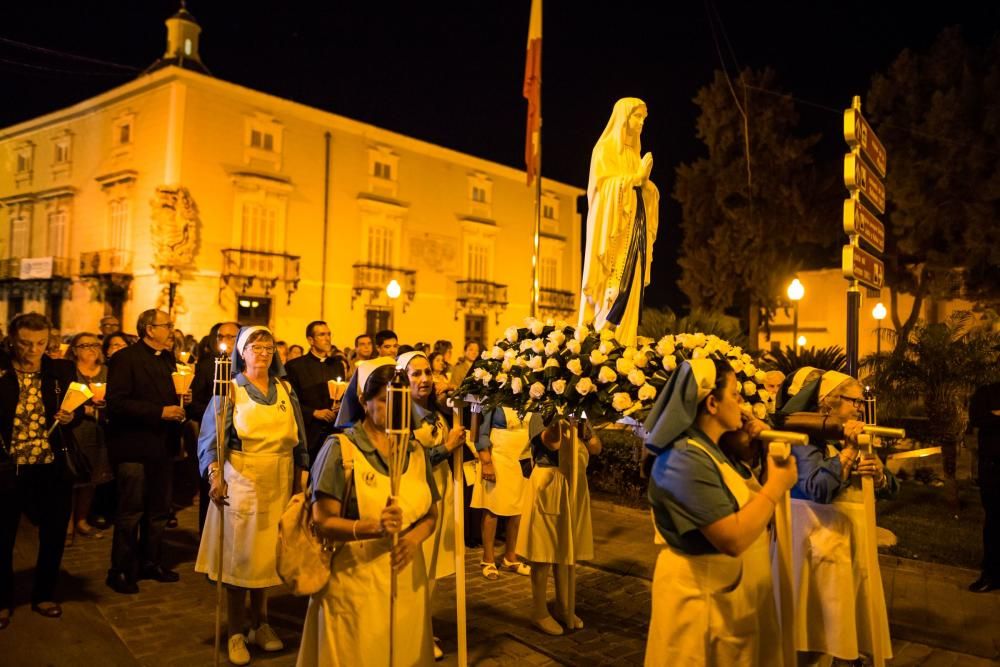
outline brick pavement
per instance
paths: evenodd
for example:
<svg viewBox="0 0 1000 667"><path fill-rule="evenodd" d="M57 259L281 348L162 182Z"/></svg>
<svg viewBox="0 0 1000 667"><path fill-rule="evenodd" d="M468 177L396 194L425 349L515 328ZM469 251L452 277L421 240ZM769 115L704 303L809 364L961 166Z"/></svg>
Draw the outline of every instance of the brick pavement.
<svg viewBox="0 0 1000 667"><path fill-rule="evenodd" d="M34 559L34 531L24 523L15 556L19 603L12 626L0 634L0 667L28 665L127 667L196 666L212 664L215 598L213 585L192 570L197 546L195 508L179 513L180 527L167 533L168 562L181 573L181 582L170 584L142 581L138 596L119 596L103 585L110 547L110 531L100 540L78 538L77 544L67 549L63 565L64 618L57 620L42 619L27 608L27 573ZM470 664L485 666L504 665L641 665L650 604L648 514L594 499L596 561L578 569L578 613L587 625L583 630L553 638L533 629L528 622L530 579L505 572L496 583L484 579L478 570L479 549L467 553L467 581ZM275 655L254 651L252 665L293 666L307 600L275 591L270 606L271 622L288 647ZM896 639L894 666L988 667L999 663ZM448 653L443 665L455 665L454 578L442 581L434 596L434 626Z"/></svg>

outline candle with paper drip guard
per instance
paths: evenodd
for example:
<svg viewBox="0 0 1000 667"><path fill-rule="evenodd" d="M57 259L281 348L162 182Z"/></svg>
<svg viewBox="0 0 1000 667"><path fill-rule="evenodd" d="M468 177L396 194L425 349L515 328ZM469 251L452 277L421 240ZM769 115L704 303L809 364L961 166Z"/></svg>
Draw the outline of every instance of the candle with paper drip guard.
<svg viewBox="0 0 1000 667"><path fill-rule="evenodd" d="M188 392L195 375L186 369L173 372L172 377L173 383L181 405L183 406L184 401L184 397Z"/></svg>
<svg viewBox="0 0 1000 667"><path fill-rule="evenodd" d="M182 364L187 364L190 359L191 355L191 351L181 351L177 353L177 358Z"/></svg>
<svg viewBox="0 0 1000 667"><path fill-rule="evenodd" d="M93 382L88 384L92 393L94 402L102 402L105 400L106 392L106 384L99 382Z"/></svg>
<svg viewBox="0 0 1000 667"><path fill-rule="evenodd" d="M77 382L73 382L69 384L59 409L69 412L73 412L93 397L93 393L88 385ZM49 437L54 432L59 423L57 420L48 431Z"/></svg>
<svg viewBox="0 0 1000 667"><path fill-rule="evenodd" d="M337 379L328 381L328 389L330 398L335 408L341 401L346 391L348 384L339 377Z"/></svg>

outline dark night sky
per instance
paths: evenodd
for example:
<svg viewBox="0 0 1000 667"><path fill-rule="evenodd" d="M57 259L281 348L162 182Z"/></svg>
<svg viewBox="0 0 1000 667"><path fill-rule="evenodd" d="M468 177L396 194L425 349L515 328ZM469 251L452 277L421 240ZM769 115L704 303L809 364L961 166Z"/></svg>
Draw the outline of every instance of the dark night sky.
<svg viewBox="0 0 1000 667"><path fill-rule="evenodd" d="M525 103L521 95L529 0L313 2L294 0L264 4L215 0L189 0L188 7L202 26L202 59L217 77L522 169ZM650 108L642 143L656 158L653 176L663 194L671 193L676 165L699 156L702 148L694 135L696 108L690 100L720 64L710 29L708 4L695 1L589 3L547 0L544 13L543 94L543 174L585 188L589 154L618 97L641 96ZM873 73L884 70L904 47L924 51L943 27L960 24L969 42L984 45L1000 28L1000 3L990 0L931 3L924 10L915 2L713 2L739 66L776 68L781 88L802 99L834 109L846 108L853 94L866 94ZM0 37L143 69L161 54L166 40L163 22L179 6L175 0L108 0L101 2L21 2L4 13ZM0 41L0 128L76 102L133 78L133 72L41 53ZM676 202L664 197L654 266L653 303L680 304L672 248L678 244ZM823 133L818 167L839 172L842 147L840 114L800 104L801 133Z"/></svg>

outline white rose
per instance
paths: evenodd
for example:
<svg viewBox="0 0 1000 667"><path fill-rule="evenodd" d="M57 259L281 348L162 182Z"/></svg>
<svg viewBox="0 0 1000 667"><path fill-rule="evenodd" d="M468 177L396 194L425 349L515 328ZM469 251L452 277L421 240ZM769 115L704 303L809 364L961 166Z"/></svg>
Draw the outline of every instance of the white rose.
<svg viewBox="0 0 1000 667"><path fill-rule="evenodd" d="M568 325L565 320L559 319L557 319L554 324L554 325L560 332L565 329Z"/></svg>
<svg viewBox="0 0 1000 667"><path fill-rule="evenodd" d="M576 329L574 333L574 339L578 342L582 342L589 335L590 331L586 325L582 325Z"/></svg>
<svg viewBox="0 0 1000 667"><path fill-rule="evenodd" d="M582 372L582 365L579 359L572 359L566 363L566 368L573 374L579 376Z"/></svg>
<svg viewBox="0 0 1000 667"><path fill-rule="evenodd" d="M494 346L491 351L490 357L495 360L504 359L504 352L499 346Z"/></svg>
<svg viewBox="0 0 1000 667"><path fill-rule="evenodd" d="M482 385L486 386L493 380L492 375L489 373L484 373L481 379Z"/></svg>
<svg viewBox="0 0 1000 667"><path fill-rule="evenodd" d="M638 351L633 355L632 360L635 366L639 368L644 368L648 365L650 352L653 352L647 347L642 348L644 349Z"/></svg>
<svg viewBox="0 0 1000 667"><path fill-rule="evenodd" d="M717 343L717 348L720 352L724 354L728 354L732 348L731 344L726 341L720 339Z"/></svg>
<svg viewBox="0 0 1000 667"><path fill-rule="evenodd" d="M545 325L548 326L555 326L555 319L550 317L545 320Z"/></svg>
<svg viewBox="0 0 1000 667"><path fill-rule="evenodd" d="M559 379L552 382L551 387L554 393L561 395L565 392L567 380Z"/></svg>
<svg viewBox="0 0 1000 667"><path fill-rule="evenodd" d="M586 395L594 390L595 386L591 379L586 377L582 377L576 385L576 391L582 395Z"/></svg>
<svg viewBox="0 0 1000 667"><path fill-rule="evenodd" d="M745 381L743 384L743 394L748 397L756 394L757 390L756 384L750 381Z"/></svg>
<svg viewBox="0 0 1000 667"><path fill-rule="evenodd" d="M542 354L545 349L545 342L541 339L535 339L532 343L531 347L532 351L538 354Z"/></svg>
<svg viewBox="0 0 1000 667"><path fill-rule="evenodd" d="M748 354L743 354L741 358L744 364L748 364L752 363L752 357Z"/></svg>
<svg viewBox="0 0 1000 667"><path fill-rule="evenodd" d="M650 384L646 383L641 386L638 391L638 398L643 401L651 400L656 397L656 389Z"/></svg>
<svg viewBox="0 0 1000 667"><path fill-rule="evenodd" d="M646 377L642 370L635 369L628 374L628 379L632 384L638 386L642 386L644 383L645 385Z"/></svg>
<svg viewBox="0 0 1000 667"><path fill-rule="evenodd" d="M757 403L752 406L752 411L754 416L758 419L764 419L767 414L767 407L765 403Z"/></svg>
<svg viewBox="0 0 1000 667"><path fill-rule="evenodd" d="M663 364L664 368L668 371L674 371L677 367L677 360L675 356L671 355L663 357Z"/></svg>
<svg viewBox="0 0 1000 667"><path fill-rule="evenodd" d="M758 397L764 402L766 403L772 400L772 396L770 392L765 389L760 389L757 393Z"/></svg>
<svg viewBox="0 0 1000 667"><path fill-rule="evenodd" d="M489 359L489 354L491 353L487 350L483 350L480 355L480 359L487 360Z"/></svg>
<svg viewBox="0 0 1000 667"><path fill-rule="evenodd" d="M698 359L707 356L709 351L704 348L696 348L692 351L691 358L694 359Z"/></svg>
<svg viewBox="0 0 1000 667"><path fill-rule="evenodd" d="M505 373L498 373L495 378L498 383L502 386L506 383L508 379L508 375Z"/></svg>
<svg viewBox="0 0 1000 667"><path fill-rule="evenodd" d="M621 412L632 406L632 400L628 393L624 392L618 392L613 395L612 402L612 406L616 411Z"/></svg>
<svg viewBox="0 0 1000 667"><path fill-rule="evenodd" d="M558 346L562 346L566 341L566 336L562 331L557 329L549 333L547 338L549 342L554 343Z"/></svg>
<svg viewBox="0 0 1000 667"><path fill-rule="evenodd" d="M513 364L513 360L505 358L501 366L502 370L506 372L511 370Z"/></svg>
<svg viewBox="0 0 1000 667"><path fill-rule="evenodd" d="M517 355L517 351L513 348L508 348L504 353L504 358L509 360L513 360Z"/></svg>
<svg viewBox="0 0 1000 667"><path fill-rule="evenodd" d="M602 354L599 349L594 349L590 354L589 358L591 363L594 365L599 365L605 362L607 359L606 355Z"/></svg>
<svg viewBox="0 0 1000 667"><path fill-rule="evenodd" d="M550 341L544 345L544 352L547 356L551 357L557 354L559 350L559 345L551 341Z"/></svg>
<svg viewBox="0 0 1000 667"><path fill-rule="evenodd" d="M601 366L598 375L598 383L602 384L606 384L617 380L617 374L614 370L607 366Z"/></svg>
<svg viewBox="0 0 1000 667"><path fill-rule="evenodd" d="M513 394L518 394L522 391L523 387L523 383L521 378L515 376L511 380L511 390Z"/></svg>
<svg viewBox="0 0 1000 667"><path fill-rule="evenodd" d="M600 338L605 341L610 340L614 338L614 330L607 326L606 326L600 330Z"/></svg>
<svg viewBox="0 0 1000 667"><path fill-rule="evenodd" d="M545 323L539 320L535 320L530 324L530 329L533 335L537 336L541 335L545 327Z"/></svg>
<svg viewBox="0 0 1000 667"><path fill-rule="evenodd" d="M757 368L751 363L747 363L744 368L744 373L749 377L754 377L757 372Z"/></svg>
<svg viewBox="0 0 1000 667"><path fill-rule="evenodd" d="M524 339L519 344L519 351L522 352L532 348L532 341L529 339Z"/></svg>
<svg viewBox="0 0 1000 667"><path fill-rule="evenodd" d="M537 400L542 398L545 394L545 387L542 383L538 382L534 382L529 389L529 395L533 398Z"/></svg>
<svg viewBox="0 0 1000 667"><path fill-rule="evenodd" d="M545 369L552 368L560 369L560 365L558 359L554 358L549 358L546 362L544 366Z"/></svg>
<svg viewBox="0 0 1000 667"><path fill-rule="evenodd" d="M480 368L474 368L472 372L475 379L479 380L483 379L481 378L487 373L483 368L479 367Z"/></svg>
<svg viewBox="0 0 1000 667"><path fill-rule="evenodd" d="M734 372L738 374L742 372L744 366L742 361L737 359L730 359L729 362L730 366L733 368Z"/></svg>
<svg viewBox="0 0 1000 667"><path fill-rule="evenodd" d="M574 354L580 354L581 349L581 345L579 341L575 339L570 339L566 344L567 349Z"/></svg>
<svg viewBox="0 0 1000 667"><path fill-rule="evenodd" d="M754 379L757 384L763 384L766 379L766 373L762 370L758 369L754 375Z"/></svg>
<svg viewBox="0 0 1000 667"><path fill-rule="evenodd" d="M744 402L740 404L740 410L748 419L753 417L753 410L751 404Z"/></svg>
<svg viewBox="0 0 1000 667"><path fill-rule="evenodd" d="M704 347L707 342L707 337L702 333L698 333L691 336L690 341L690 347Z"/></svg>
<svg viewBox="0 0 1000 667"><path fill-rule="evenodd" d="M539 356L534 356L527 362L527 366L532 370L536 371L541 369L543 364L542 358Z"/></svg>
<svg viewBox="0 0 1000 667"><path fill-rule="evenodd" d="M616 360L616 369L620 374L626 375L630 372L636 367L636 363L624 356Z"/></svg>
<svg viewBox="0 0 1000 667"><path fill-rule="evenodd" d="M668 335L661 338L656 345L656 350L661 356L665 357L673 354L676 347L674 337L670 335Z"/></svg>
<svg viewBox="0 0 1000 667"><path fill-rule="evenodd" d="M511 326L505 330L504 335L508 342L513 343L517 342L518 338L518 331L517 327Z"/></svg>

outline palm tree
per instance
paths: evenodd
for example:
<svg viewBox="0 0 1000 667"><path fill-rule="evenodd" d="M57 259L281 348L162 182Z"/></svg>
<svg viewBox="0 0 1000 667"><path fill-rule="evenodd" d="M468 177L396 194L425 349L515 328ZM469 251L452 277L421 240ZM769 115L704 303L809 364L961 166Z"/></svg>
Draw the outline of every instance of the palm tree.
<svg viewBox="0 0 1000 667"><path fill-rule="evenodd" d="M895 352L867 356L861 362L861 370L880 398L880 412L902 416L908 402L922 408L929 422L928 437L942 448L944 471L947 478L953 483L956 471L958 446L962 442L968 423L968 401L975 387L998 380L998 346L1000 335L978 322L970 311L958 311L943 323L917 322L910 332L905 345L899 345Z"/></svg>
<svg viewBox="0 0 1000 667"><path fill-rule="evenodd" d="M832 370L846 372L847 362L846 355L843 348L839 346L831 346L818 349L814 347L800 349L796 351L792 346L787 346L784 350L779 349L766 352L762 358L761 367L767 370L779 370L787 376L799 369L808 366L824 370Z"/></svg>

